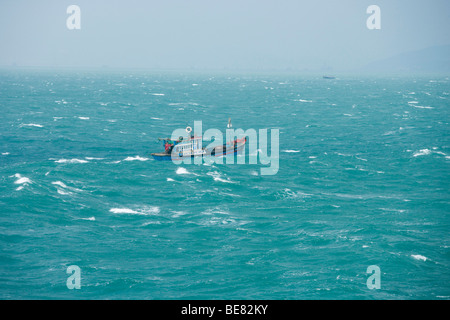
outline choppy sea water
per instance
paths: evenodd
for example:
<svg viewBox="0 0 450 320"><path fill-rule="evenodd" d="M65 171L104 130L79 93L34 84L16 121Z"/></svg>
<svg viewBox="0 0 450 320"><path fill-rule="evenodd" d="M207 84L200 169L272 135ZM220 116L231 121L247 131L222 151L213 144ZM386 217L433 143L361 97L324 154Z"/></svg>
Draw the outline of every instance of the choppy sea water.
<svg viewBox="0 0 450 320"><path fill-rule="evenodd" d="M332 81L313 76L268 75L183 74L65 72L10 70L0 72L0 248L0 299L450 299L450 202L449 79L441 76L391 77L344 76ZM153 160L149 153L163 150L156 138L169 136L173 131L202 120L204 129L213 128L224 129L230 116L236 129L280 129L279 172L272 176L262 176L259 170L265 165L181 165ZM68 290L66 269L72 265L80 266L81 289ZM369 290L367 268L373 264L380 268L381 289Z"/></svg>

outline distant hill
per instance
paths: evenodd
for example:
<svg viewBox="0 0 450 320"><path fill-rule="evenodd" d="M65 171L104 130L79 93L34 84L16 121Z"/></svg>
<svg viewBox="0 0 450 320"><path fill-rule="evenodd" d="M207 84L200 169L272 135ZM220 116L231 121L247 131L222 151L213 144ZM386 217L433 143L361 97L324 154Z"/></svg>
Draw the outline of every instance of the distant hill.
<svg viewBox="0 0 450 320"><path fill-rule="evenodd" d="M450 45L444 46L436 46L417 51L406 52L386 59L376 61L367 65L361 69L362 71L379 73L445 73L450 74Z"/></svg>

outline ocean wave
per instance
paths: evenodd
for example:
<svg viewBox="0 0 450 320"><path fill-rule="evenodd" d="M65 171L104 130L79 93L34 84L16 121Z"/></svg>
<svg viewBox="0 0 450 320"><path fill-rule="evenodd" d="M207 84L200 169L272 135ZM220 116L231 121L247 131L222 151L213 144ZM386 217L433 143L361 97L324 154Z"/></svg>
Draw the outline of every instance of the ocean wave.
<svg viewBox="0 0 450 320"><path fill-rule="evenodd" d="M183 167L179 167L178 169L177 167L176 174L192 174L184 168Z"/></svg>
<svg viewBox="0 0 450 320"><path fill-rule="evenodd" d="M300 191L295 192L288 188L286 188L282 190L277 192L275 196L280 199L296 199L300 198L301 199L311 196L311 194L304 193Z"/></svg>
<svg viewBox="0 0 450 320"><path fill-rule="evenodd" d="M172 214L173 213L172 217L175 218L188 214L188 212L184 211L172 211L171 209Z"/></svg>
<svg viewBox="0 0 450 320"><path fill-rule="evenodd" d="M88 163L88 161L86 160L79 159L73 158L75 159L61 159L54 161L57 163L80 163L78 164L84 163Z"/></svg>
<svg viewBox="0 0 450 320"><path fill-rule="evenodd" d="M139 214L138 212L131 209L125 208L111 208L109 211L113 213L122 214Z"/></svg>
<svg viewBox="0 0 450 320"><path fill-rule="evenodd" d="M79 116L78 118L82 120L88 120L91 118L87 117L83 117Z"/></svg>
<svg viewBox="0 0 450 320"><path fill-rule="evenodd" d="M42 128L45 126L38 124L31 123L29 124L20 124L20 127L37 127Z"/></svg>
<svg viewBox="0 0 450 320"><path fill-rule="evenodd" d="M428 258L422 255L411 255L411 257L417 260L422 261L426 261Z"/></svg>
<svg viewBox="0 0 450 320"><path fill-rule="evenodd" d="M64 188L68 188L67 185L66 186L63 182L59 181L55 181L57 182L52 182L53 185L56 185Z"/></svg>
<svg viewBox="0 0 450 320"><path fill-rule="evenodd" d="M160 208L156 206L148 206L150 207L146 207L134 210L129 208L111 208L109 211L116 214L125 214L144 215L154 215L159 213L160 212Z"/></svg>
<svg viewBox="0 0 450 320"><path fill-rule="evenodd" d="M94 221L96 220L94 216L93 217L85 218L81 218L81 220Z"/></svg>
<svg viewBox="0 0 450 320"><path fill-rule="evenodd" d="M194 102L182 102L180 103L168 103L169 106L183 106L187 105L194 106L199 106L199 104Z"/></svg>
<svg viewBox="0 0 450 320"><path fill-rule="evenodd" d="M433 150L427 149L422 149L418 151L417 151L412 155L415 157L427 155L433 154L437 154L443 156L447 159L450 159L450 156L449 156L445 153L441 151L437 151L438 148L436 147L432 147Z"/></svg>
<svg viewBox="0 0 450 320"><path fill-rule="evenodd" d="M423 156L423 155L427 155L431 154L431 150L427 149L422 149L418 151L413 154L414 157Z"/></svg>
<svg viewBox="0 0 450 320"><path fill-rule="evenodd" d="M301 151L297 150L284 150L281 152L290 153L298 153Z"/></svg>
<svg viewBox="0 0 450 320"><path fill-rule="evenodd" d="M69 195L73 193L71 192L80 192L84 191L77 188L67 186L66 184L61 181L55 181L51 183L56 186L57 190L58 193L62 195Z"/></svg>
<svg viewBox="0 0 450 320"><path fill-rule="evenodd" d="M202 214L207 215L212 215L216 214L229 215L230 213L226 210L220 207L212 207L214 208L209 208L203 211Z"/></svg>
<svg viewBox="0 0 450 320"><path fill-rule="evenodd" d="M212 217L211 219L207 219L203 220L198 223L199 225L209 227L207 226L212 226L227 225L235 227L237 226L241 226L249 222L244 221L237 221L236 219L232 218L231 218Z"/></svg>
<svg viewBox="0 0 450 320"><path fill-rule="evenodd" d="M17 180L13 183L18 184L31 184L32 182L29 178L21 176L21 175L17 173L13 176L17 178Z"/></svg>
<svg viewBox="0 0 450 320"><path fill-rule="evenodd" d="M24 187L25 186L32 183L32 182L29 178L21 176L21 175L17 173L11 177L15 177L18 179L13 183L21 185L14 190L19 191L23 189Z"/></svg>
<svg viewBox="0 0 450 320"><path fill-rule="evenodd" d="M116 164L121 163L121 160L116 160L118 161L107 162L107 164Z"/></svg>
<svg viewBox="0 0 450 320"><path fill-rule="evenodd" d="M215 182L216 181L227 183L237 183L235 182L230 180L229 178L223 179L221 174L216 171L212 172L208 172L207 175L212 176Z"/></svg>
<svg viewBox="0 0 450 320"><path fill-rule="evenodd" d="M426 109L434 109L434 108L430 106L426 106L414 105L415 108Z"/></svg>
<svg viewBox="0 0 450 320"><path fill-rule="evenodd" d="M145 161L149 160L148 158L140 157L141 156L138 156L134 157L128 157L125 159L123 160L126 161Z"/></svg>

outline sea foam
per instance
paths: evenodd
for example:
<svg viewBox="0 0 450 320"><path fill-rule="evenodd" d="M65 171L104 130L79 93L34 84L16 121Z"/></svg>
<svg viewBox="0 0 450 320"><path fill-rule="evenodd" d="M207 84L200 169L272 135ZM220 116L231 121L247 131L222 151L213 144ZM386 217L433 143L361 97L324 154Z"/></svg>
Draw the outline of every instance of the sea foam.
<svg viewBox="0 0 450 320"><path fill-rule="evenodd" d="M55 181L57 182L52 182L53 185L55 185L65 188L67 188L67 184L66 186L63 182L59 181Z"/></svg>
<svg viewBox="0 0 450 320"><path fill-rule="evenodd" d="M216 171L214 172L208 172L207 175L212 176L215 182L216 181L227 183L235 183L235 182L230 180L229 178L225 179L223 179L221 175L217 172Z"/></svg>
<svg viewBox="0 0 450 320"><path fill-rule="evenodd" d="M16 184L27 184L31 183L31 180L29 178L21 176L21 175L17 173L13 176L19 179L14 182Z"/></svg>
<svg viewBox="0 0 450 320"><path fill-rule="evenodd" d="M413 154L414 157L423 156L423 155L427 155L431 154L431 150L427 149L422 149L418 151Z"/></svg>
<svg viewBox="0 0 450 320"><path fill-rule="evenodd" d="M74 158L76 159L61 159L54 161L57 163L88 163L88 161L86 160L78 159Z"/></svg>
<svg viewBox="0 0 450 320"><path fill-rule="evenodd" d="M149 160L148 158L140 157L141 156L138 156L134 157L128 157L125 159L123 160L126 161L145 161Z"/></svg>
<svg viewBox="0 0 450 320"><path fill-rule="evenodd" d="M176 174L190 174L190 172L188 172L185 168L181 167L180 167L176 170Z"/></svg>
<svg viewBox="0 0 450 320"><path fill-rule="evenodd" d="M417 260L421 261L425 261L428 259L424 256L420 255L411 255L411 257Z"/></svg>
<svg viewBox="0 0 450 320"><path fill-rule="evenodd" d="M41 128L45 126L38 124L31 123L29 124L22 124L19 126L24 127L37 127Z"/></svg>
<svg viewBox="0 0 450 320"><path fill-rule="evenodd" d="M109 211L113 213L124 214L139 214L138 212L131 209L125 208L113 208L109 210Z"/></svg>
<svg viewBox="0 0 450 320"><path fill-rule="evenodd" d="M83 220L91 221L95 221L96 220L94 216L93 217L85 218L80 218Z"/></svg>
<svg viewBox="0 0 450 320"><path fill-rule="evenodd" d="M116 214L126 214L145 215L152 215L157 214L160 212L160 208L156 206L148 206L150 207L145 207L138 209L135 210L127 208L111 208L109 211Z"/></svg>

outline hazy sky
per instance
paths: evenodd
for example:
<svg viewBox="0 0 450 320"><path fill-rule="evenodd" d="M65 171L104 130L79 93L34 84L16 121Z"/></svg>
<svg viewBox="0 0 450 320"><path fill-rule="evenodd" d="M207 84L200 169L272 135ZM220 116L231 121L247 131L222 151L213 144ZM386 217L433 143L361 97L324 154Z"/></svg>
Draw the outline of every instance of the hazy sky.
<svg viewBox="0 0 450 320"><path fill-rule="evenodd" d="M408 51L421 49L437 45L450 44L450 0L280 0L87 0L0 0L0 65L76 67L148 68L251 69L318 69L329 66L336 70L348 70L362 66L372 61ZM76 3L81 9L81 30L70 30L66 27L67 7ZM366 27L367 7L374 4L381 8L381 30L370 30Z"/></svg>

